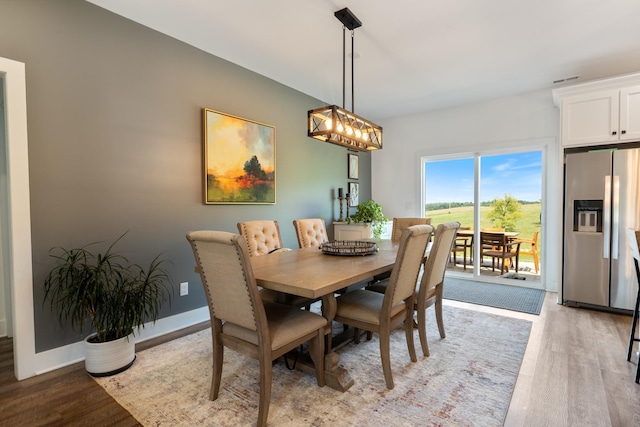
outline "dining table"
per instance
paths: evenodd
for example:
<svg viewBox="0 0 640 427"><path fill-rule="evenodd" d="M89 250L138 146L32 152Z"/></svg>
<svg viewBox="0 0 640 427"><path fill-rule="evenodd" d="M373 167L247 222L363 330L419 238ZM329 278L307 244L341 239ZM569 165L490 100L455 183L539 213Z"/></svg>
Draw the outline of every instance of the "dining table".
<svg viewBox="0 0 640 427"><path fill-rule="evenodd" d="M369 255L335 255L325 254L319 247L305 248L276 252L268 255L250 258L257 285L263 288L309 298L322 299L322 315L327 319L329 327L327 333L331 334L331 325L336 313L337 306L336 293L346 288L366 281L375 276L391 271L395 263L398 247L389 240L376 240L377 251ZM339 356L329 344L325 350L325 367L326 385L344 392L353 385L353 381L346 369L339 366ZM331 343L331 335L328 335L326 342Z"/></svg>

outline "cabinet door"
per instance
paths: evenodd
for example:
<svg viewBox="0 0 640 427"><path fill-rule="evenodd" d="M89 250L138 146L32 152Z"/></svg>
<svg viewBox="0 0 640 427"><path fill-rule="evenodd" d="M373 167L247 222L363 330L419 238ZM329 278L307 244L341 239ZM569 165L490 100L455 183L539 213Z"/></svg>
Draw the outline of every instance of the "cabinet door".
<svg viewBox="0 0 640 427"><path fill-rule="evenodd" d="M369 224L348 224L334 223L334 240L360 240L367 239L371 237L371 229Z"/></svg>
<svg viewBox="0 0 640 427"><path fill-rule="evenodd" d="M619 90L614 90L604 91L568 97L562 101L562 124L561 141L563 146L605 143L618 140Z"/></svg>
<svg viewBox="0 0 640 427"><path fill-rule="evenodd" d="M640 140L640 86L635 86L624 89L620 91L620 140Z"/></svg>

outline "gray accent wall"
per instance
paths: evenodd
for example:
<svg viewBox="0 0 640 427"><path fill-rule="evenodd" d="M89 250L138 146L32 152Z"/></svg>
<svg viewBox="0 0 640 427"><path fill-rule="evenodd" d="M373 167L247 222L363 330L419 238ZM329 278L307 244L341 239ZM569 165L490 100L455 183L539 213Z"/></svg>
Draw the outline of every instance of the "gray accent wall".
<svg viewBox="0 0 640 427"><path fill-rule="evenodd" d="M43 303L42 282L53 261L47 256L51 247L82 245L91 242L109 242L128 231L118 248L133 261L146 265L159 252L172 262L172 305L165 305L161 318L207 305L198 277L194 272L194 259L184 233L200 228L236 232L237 221L260 219L278 219L286 247L298 247L292 223L293 218L322 217L329 224L339 213L334 191L347 185L347 149L307 138L306 133L306 112L325 103L81 0L2 0L0 19L0 56L26 63L36 351L40 352L78 341L82 336L58 324L57 318ZM276 145L277 203L273 205L203 205L202 142L202 111L204 107L275 126L277 140ZM360 201L370 199L371 154L360 153ZM178 297L178 283L189 281L189 296Z"/></svg>

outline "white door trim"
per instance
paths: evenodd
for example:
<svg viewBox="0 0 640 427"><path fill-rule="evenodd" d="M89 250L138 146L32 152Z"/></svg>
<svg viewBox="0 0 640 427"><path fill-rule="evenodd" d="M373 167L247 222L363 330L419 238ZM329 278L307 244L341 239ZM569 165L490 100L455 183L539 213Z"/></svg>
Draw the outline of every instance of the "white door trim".
<svg viewBox="0 0 640 427"><path fill-rule="evenodd" d="M7 145L6 150L8 197L8 205L7 209L9 229L6 237L8 241L11 297L12 311L14 359L14 371L17 379L21 380L35 375L35 340L32 259L29 180L25 64L0 57L0 72L4 77L5 84Z"/></svg>

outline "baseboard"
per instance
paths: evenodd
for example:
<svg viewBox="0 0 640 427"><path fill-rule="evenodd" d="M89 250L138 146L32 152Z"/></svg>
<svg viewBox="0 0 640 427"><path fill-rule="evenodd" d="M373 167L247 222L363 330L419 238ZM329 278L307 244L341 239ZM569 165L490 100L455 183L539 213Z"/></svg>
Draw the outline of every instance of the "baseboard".
<svg viewBox="0 0 640 427"><path fill-rule="evenodd" d="M148 323L141 329L136 332L135 336L136 343L141 342L167 334L208 320L210 319L208 306L200 308L158 320L156 323ZM35 355L35 371L37 375L52 371L84 360L84 355L83 340L75 343L42 352Z"/></svg>

